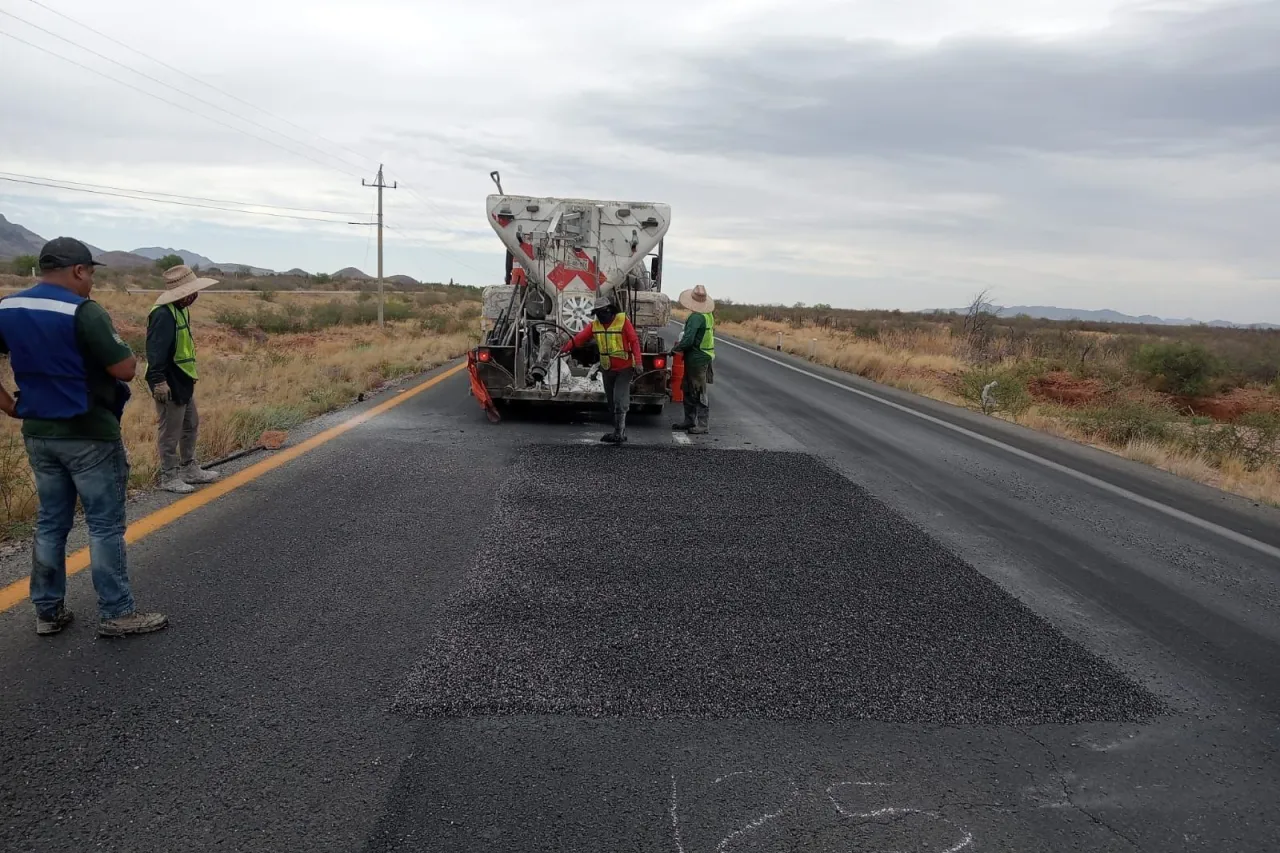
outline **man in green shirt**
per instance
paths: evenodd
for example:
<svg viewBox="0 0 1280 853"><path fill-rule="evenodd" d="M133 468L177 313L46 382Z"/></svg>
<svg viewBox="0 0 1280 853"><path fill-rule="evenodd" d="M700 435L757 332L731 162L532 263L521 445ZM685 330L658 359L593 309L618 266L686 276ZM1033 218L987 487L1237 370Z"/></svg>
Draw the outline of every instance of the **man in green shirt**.
<svg viewBox="0 0 1280 853"><path fill-rule="evenodd" d="M713 381L711 373L714 360L714 302L701 284L680 294L679 304L691 312L684 326L683 335L672 351L682 354L684 359L684 376L682 384L684 412L684 421L672 425L673 429L687 431L691 434L707 434L709 430L708 420L709 414L708 385Z"/></svg>
<svg viewBox="0 0 1280 853"><path fill-rule="evenodd" d="M99 608L98 634L106 636L147 633L167 626L165 615L137 611L128 578L125 543L128 460L121 437L120 422L138 360L116 331L107 312L89 298L96 264L89 250L81 241L63 237L47 242L38 258L42 278L37 285L0 301L0 354L8 354L18 388L13 396L0 387L0 412L23 421L22 432L40 503L33 547L30 595L37 614L37 634L57 634L74 619L64 602L66 587L66 542L75 518L77 498L83 507L90 545L90 566Z"/></svg>

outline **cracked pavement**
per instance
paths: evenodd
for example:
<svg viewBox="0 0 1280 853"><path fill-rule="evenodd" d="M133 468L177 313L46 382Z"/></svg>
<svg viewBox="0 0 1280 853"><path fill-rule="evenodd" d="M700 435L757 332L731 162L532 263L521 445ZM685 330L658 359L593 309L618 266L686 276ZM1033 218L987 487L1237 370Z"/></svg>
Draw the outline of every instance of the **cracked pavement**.
<svg viewBox="0 0 1280 853"><path fill-rule="evenodd" d="M628 447L599 448L600 424L573 417L488 424L457 376L130 546L138 598L171 614L169 631L120 643L93 639L88 576L70 579L70 604L82 618L59 637L36 638L26 608L1 614L0 847L7 851L605 851L1100 851L1273 851L1279 848L1280 598L1274 559L1000 449L724 345L711 393L713 434L677 447L664 420L635 419ZM1271 544L1280 544L1280 515L1102 454L818 369L814 371ZM622 523L600 508L599 478L616 490ZM18 554L0 572L22 572Z"/></svg>

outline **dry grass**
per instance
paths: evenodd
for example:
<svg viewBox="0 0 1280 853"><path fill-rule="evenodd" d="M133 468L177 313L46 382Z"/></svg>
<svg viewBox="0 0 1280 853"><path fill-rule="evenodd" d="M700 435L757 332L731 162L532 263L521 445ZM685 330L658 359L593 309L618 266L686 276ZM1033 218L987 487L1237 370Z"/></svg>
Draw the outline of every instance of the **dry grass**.
<svg viewBox="0 0 1280 853"><path fill-rule="evenodd" d="M763 320L750 320L745 322L717 324L717 331L770 348L776 348L780 339L783 351L885 384L948 402L959 403L952 379L967 366L951 352L950 344L939 330L898 331L884 340L864 340L852 333L818 328L795 329L788 324Z"/></svg>
<svg viewBox="0 0 1280 853"><path fill-rule="evenodd" d="M210 460L256 444L263 430L291 429L316 416L342 407L389 381L428 370L459 356L475 342L474 302L429 306L417 318L390 323L384 331L369 325L331 327L317 332L269 335L253 330L238 335L211 319L222 309L250 308L263 303L257 296L215 295L204 297L191 309L201 377L197 390L201 419L198 458ZM17 421L5 418L0 421L0 541L23 533L37 509ZM134 398L126 409L121 428L133 467L130 486L143 489L155 482L158 457L155 441L155 414L141 368L133 384ZM150 298L114 293L95 293L140 357L144 354L145 320ZM278 296L278 303L307 306L333 298L294 294ZM12 380L6 360L0 363L0 380L11 390Z"/></svg>
<svg viewBox="0 0 1280 853"><path fill-rule="evenodd" d="M875 381L952 404L981 408L976 393L992 379L998 379L1008 395L1013 388L1018 395L1005 398L1007 411L994 410L991 414L1059 437L1104 449L1180 476L1252 499L1280 507L1280 446L1248 458L1237 451L1209 452L1191 444L1188 437L1194 429L1233 431L1248 438L1249 427L1210 423L1208 427L1171 407L1168 396L1156 394L1125 376L1117 361L1080 362L1078 374L1103 377L1089 380L1108 389L1092 409L1084 412L1035 400L1026 390L1028 383L1051 369L1028 341L1000 347L979 365L965 340L944 324L909 321L901 327L886 325L862 330L759 318L717 323L717 331L773 349L780 343L783 351ZM1074 331L1072 335L1105 343L1113 337L1102 333ZM1278 390L1254 387L1250 392L1256 397L1273 401Z"/></svg>

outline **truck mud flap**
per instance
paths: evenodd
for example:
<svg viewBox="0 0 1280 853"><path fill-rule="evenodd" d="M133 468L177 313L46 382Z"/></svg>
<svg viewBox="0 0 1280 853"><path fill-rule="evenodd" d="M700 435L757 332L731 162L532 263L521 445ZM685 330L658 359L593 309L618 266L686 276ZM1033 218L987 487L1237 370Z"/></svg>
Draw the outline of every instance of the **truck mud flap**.
<svg viewBox="0 0 1280 853"><path fill-rule="evenodd" d="M467 363L472 392L482 406L489 421L493 423L500 423L501 417L485 385L479 376L477 359L475 350L470 350L467 356Z"/></svg>

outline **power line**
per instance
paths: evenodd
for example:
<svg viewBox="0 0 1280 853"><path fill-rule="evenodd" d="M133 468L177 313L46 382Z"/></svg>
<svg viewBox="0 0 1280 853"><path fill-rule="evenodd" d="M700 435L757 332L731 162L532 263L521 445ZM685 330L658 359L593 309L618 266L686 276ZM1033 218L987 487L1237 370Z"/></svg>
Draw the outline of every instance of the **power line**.
<svg viewBox="0 0 1280 853"><path fill-rule="evenodd" d="M448 250L441 248L432 248L431 251L438 253L471 270L481 275L486 275L486 273L458 257ZM420 204L429 206L438 212L442 216L447 216L448 214L410 186L402 183L402 188L406 189ZM442 231L450 232L456 230L429 216L428 222L434 222ZM394 231L408 237L406 233L399 229L386 226Z"/></svg>
<svg viewBox="0 0 1280 853"><path fill-rule="evenodd" d="M428 251L441 256L480 275L484 276L489 274L456 256L455 254L446 249L428 245L422 246ZM407 239L413 239L408 233L401 229L393 226L388 225L384 226L389 230L399 234Z"/></svg>
<svg viewBox="0 0 1280 853"><path fill-rule="evenodd" d="M234 213L304 221L322 222L334 224L350 224L346 221L239 209L200 204L91 189L81 187L12 178L0 175L0 181L106 196L163 204L205 209Z"/></svg>
<svg viewBox="0 0 1280 853"><path fill-rule="evenodd" d="M184 71L114 38L74 18L48 6L38 0L27 0L31 3L129 51L164 67L178 74L236 101L295 128L328 144L352 154L364 160L364 155L273 113ZM351 163L343 158L334 157L363 170L366 164Z"/></svg>
<svg viewBox="0 0 1280 853"><path fill-rule="evenodd" d="M63 36L53 31L4 10L0 8L0 13L77 48L120 67L150 81L247 123L283 137L291 142L303 145L329 158L345 162L331 154L300 140L295 139L268 126L239 115L216 104L170 84ZM338 168L328 164L329 168Z"/></svg>
<svg viewBox="0 0 1280 853"><path fill-rule="evenodd" d="M341 211L283 206L270 204L184 195L132 188L127 188L61 179L7 172L0 172L0 176L8 176L13 178L69 184L98 189L165 197L178 199L253 207L260 207L287 211L328 214L339 216L362 215L363 211Z"/></svg>
<svg viewBox="0 0 1280 853"><path fill-rule="evenodd" d="M173 101L117 78L44 47L21 39L11 33L0 30L0 36L4 36L28 47L38 50L145 95L161 102L197 116L218 125L266 143L295 156L303 157L323 167L352 174L283 145L212 117L198 112L180 103Z"/></svg>

